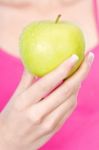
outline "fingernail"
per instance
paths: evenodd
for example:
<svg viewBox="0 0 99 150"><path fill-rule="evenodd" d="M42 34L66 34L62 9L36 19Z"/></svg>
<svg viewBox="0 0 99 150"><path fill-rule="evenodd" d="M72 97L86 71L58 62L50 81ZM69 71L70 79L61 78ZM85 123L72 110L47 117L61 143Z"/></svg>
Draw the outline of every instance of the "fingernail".
<svg viewBox="0 0 99 150"><path fill-rule="evenodd" d="M72 55L70 59L71 63L73 63L73 64L77 62L79 59L79 57L75 54L73 55Z"/></svg>
<svg viewBox="0 0 99 150"><path fill-rule="evenodd" d="M88 56L88 62L90 66L93 62L94 59L94 55L91 51Z"/></svg>

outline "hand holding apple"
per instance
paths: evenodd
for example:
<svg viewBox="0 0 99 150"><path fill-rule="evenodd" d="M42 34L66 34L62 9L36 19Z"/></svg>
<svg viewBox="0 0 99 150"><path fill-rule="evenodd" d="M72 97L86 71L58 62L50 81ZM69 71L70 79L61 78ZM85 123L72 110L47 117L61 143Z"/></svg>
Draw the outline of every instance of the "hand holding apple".
<svg viewBox="0 0 99 150"><path fill-rule="evenodd" d="M77 69L80 65L84 57L85 44L84 37L80 29L75 25L69 22L59 21L59 17L61 16L58 16L55 22L51 21L46 21L34 22L25 28L21 36L20 41L20 49L23 62L28 71L35 75L39 77L43 76L48 73L50 72L62 63L72 55L75 54L79 57L79 60L75 66L71 70L69 75L70 75L77 70Z"/></svg>

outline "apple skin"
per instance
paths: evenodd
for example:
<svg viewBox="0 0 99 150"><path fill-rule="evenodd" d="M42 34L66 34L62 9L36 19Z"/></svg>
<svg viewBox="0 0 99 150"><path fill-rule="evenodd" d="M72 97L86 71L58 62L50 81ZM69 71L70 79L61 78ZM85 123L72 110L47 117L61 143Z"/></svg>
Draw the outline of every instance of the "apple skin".
<svg viewBox="0 0 99 150"><path fill-rule="evenodd" d="M34 22L26 27L23 32L20 38L20 51L22 58L24 64L28 71L33 74L39 77L41 77L45 75L53 70L67 59L72 55L74 54L78 55L79 59L79 60L72 70L70 71L69 76L73 74L77 69L80 65L84 57L85 46L85 42L83 34L79 28L75 25L69 22L60 22L56 23L51 21L43 21L39 22Z"/></svg>

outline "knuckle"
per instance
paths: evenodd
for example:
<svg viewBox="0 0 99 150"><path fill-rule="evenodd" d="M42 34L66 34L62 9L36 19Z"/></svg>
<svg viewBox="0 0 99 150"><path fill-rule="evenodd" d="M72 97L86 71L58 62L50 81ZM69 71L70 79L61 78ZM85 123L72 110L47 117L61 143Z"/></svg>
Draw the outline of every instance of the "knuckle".
<svg viewBox="0 0 99 150"><path fill-rule="evenodd" d="M29 121L34 125L38 125L41 124L41 123L43 119L41 116L42 115L37 115L37 113L33 112L29 111L31 112L28 112L27 116Z"/></svg>
<svg viewBox="0 0 99 150"><path fill-rule="evenodd" d="M53 132L54 128L55 130L55 125L52 121L52 123L47 123L44 125L43 126L44 129L46 133L50 133Z"/></svg>
<svg viewBox="0 0 99 150"><path fill-rule="evenodd" d="M42 120L42 118L38 116L34 116L36 117L33 117L33 123L34 125L38 125L41 124Z"/></svg>

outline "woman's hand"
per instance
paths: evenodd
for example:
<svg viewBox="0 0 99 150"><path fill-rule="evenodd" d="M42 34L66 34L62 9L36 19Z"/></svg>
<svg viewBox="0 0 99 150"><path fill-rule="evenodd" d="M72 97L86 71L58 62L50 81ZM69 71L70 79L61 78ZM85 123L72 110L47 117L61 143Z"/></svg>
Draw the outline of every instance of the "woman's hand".
<svg viewBox="0 0 99 150"><path fill-rule="evenodd" d="M74 66L77 61L77 56L74 55L66 61L56 69L47 75L36 81L34 80L36 79L26 72L23 76L23 77L16 91L8 104L5 108L0 115L0 149L5 150L34 150L39 148L49 140L59 129L63 124L65 120L69 117L74 110L77 105L77 96L79 88L82 82L85 78L91 66L91 64L93 59L93 55L91 52L85 59L83 63L79 69L76 73L66 80L64 80L73 66Z"/></svg>

